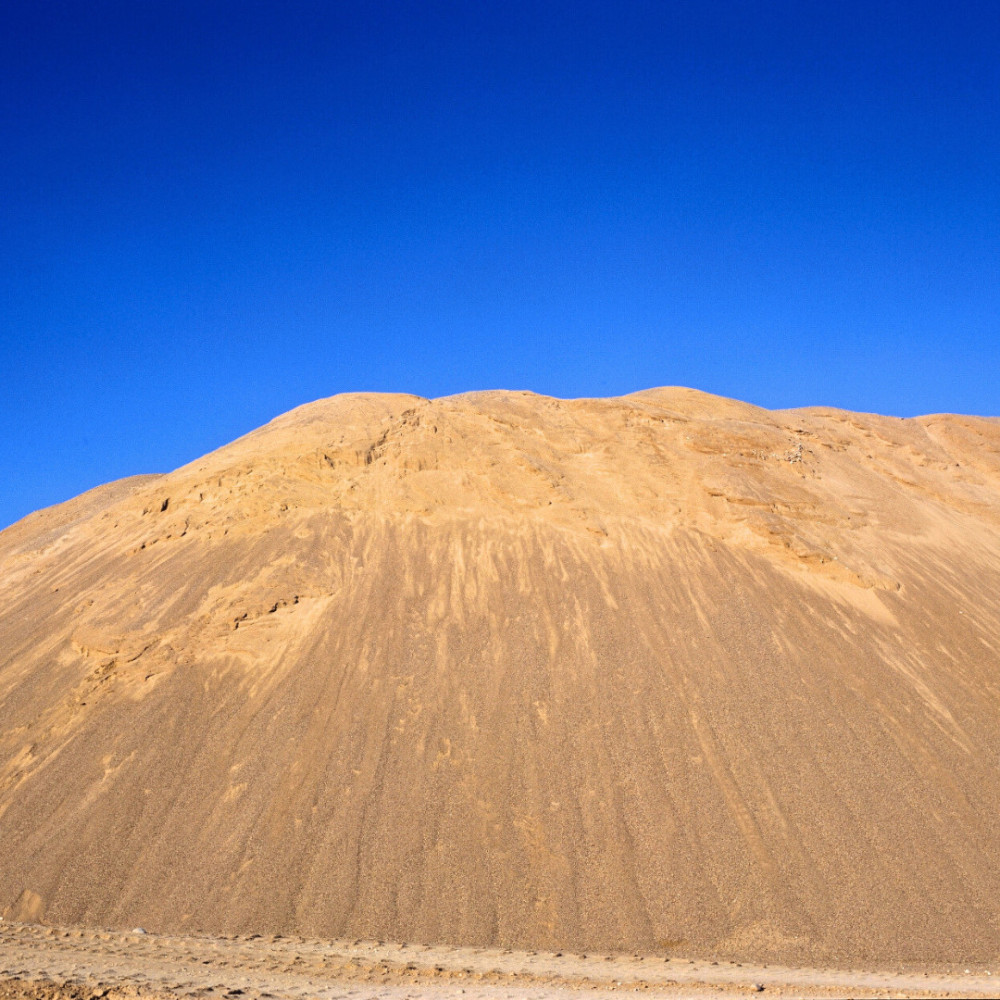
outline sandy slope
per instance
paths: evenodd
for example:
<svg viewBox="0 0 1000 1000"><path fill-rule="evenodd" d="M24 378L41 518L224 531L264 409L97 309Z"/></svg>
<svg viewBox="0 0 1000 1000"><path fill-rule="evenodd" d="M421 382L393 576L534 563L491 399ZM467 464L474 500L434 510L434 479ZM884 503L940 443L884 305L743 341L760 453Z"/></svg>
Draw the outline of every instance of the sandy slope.
<svg viewBox="0 0 1000 1000"><path fill-rule="evenodd" d="M309 405L172 474L113 483L0 532L0 907L9 919L235 933L270 932L537 949L604 949L802 964L994 962L1000 948L1000 421L943 415L906 421L822 409L776 413L686 390L665 388L619 399L562 401L520 393L482 393L431 401L407 396L342 396Z"/></svg>

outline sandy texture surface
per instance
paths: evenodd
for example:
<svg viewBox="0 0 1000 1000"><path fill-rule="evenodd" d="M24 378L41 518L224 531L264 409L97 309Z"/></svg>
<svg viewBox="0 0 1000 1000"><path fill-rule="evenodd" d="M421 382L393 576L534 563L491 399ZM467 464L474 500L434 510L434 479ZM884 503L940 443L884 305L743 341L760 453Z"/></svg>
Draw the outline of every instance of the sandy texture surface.
<svg viewBox="0 0 1000 1000"><path fill-rule="evenodd" d="M9 920L220 934L275 933L536 950L610 951L808 966L997 964L1000 936L1000 421L950 416L900 420L828 410L772 412L678 388L614 399L562 401L520 393L482 393L430 401L408 396L340 396L303 407L177 472L111 484L0 532L0 908Z"/></svg>
<svg viewBox="0 0 1000 1000"><path fill-rule="evenodd" d="M40 997L64 996L66 1000L90 1000L108 990L112 1000L139 995L268 998L287 1000L396 997L538 1000L584 994L588 996L644 992L687 999L747 995L811 997L941 996L998 997L1000 989L990 970L974 969L942 972L805 969L663 958L656 956L522 952L507 950L394 944L366 941L321 941L284 937L210 938L9 925L0 930L0 984L0 1000L13 1000L31 989Z"/></svg>

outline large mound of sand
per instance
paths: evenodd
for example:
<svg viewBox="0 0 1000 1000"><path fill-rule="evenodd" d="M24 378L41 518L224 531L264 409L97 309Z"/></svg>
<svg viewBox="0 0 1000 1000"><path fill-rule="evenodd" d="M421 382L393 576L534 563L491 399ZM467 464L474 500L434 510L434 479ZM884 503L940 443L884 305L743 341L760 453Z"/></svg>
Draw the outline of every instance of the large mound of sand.
<svg viewBox="0 0 1000 1000"><path fill-rule="evenodd" d="M346 395L305 406L173 474L118 482L29 517L0 534L0 909L9 918L216 932L279 932L534 948L631 949L798 962L964 961L1000 953L1000 421L949 416L901 420L829 410L773 412L679 388L614 399L562 401L523 393L480 393L429 401L413 396Z"/></svg>

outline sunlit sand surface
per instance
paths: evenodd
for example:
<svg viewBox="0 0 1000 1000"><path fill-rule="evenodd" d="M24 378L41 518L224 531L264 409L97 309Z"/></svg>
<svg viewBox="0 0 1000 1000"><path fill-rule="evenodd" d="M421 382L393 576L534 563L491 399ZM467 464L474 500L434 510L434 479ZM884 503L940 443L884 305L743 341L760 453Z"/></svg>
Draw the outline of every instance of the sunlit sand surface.
<svg viewBox="0 0 1000 1000"><path fill-rule="evenodd" d="M0 532L0 913L11 922L216 935L219 948L265 948L221 937L258 934L564 953L554 977L611 988L595 962L565 956L639 954L674 976L678 959L840 969L993 969L1000 943L1000 422L952 415L903 420L823 409L776 412L679 388L613 399L563 401L522 393L480 393L429 401L413 396L345 395L306 406L175 472L109 484ZM506 989L438 977L426 989ZM356 975L351 988L381 990L378 970ZM414 989L394 956L388 979L403 992ZM150 939L117 947L116 961L152 945ZM519 978L517 990L555 989ZM107 974L86 958L86 976Z"/></svg>

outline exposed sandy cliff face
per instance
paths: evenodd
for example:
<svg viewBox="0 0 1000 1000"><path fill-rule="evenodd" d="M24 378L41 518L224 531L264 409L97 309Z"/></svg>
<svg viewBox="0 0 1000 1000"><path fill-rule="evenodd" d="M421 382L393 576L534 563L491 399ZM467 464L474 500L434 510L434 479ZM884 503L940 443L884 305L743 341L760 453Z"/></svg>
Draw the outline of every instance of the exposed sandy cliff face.
<svg viewBox="0 0 1000 1000"><path fill-rule="evenodd" d="M1000 955L1000 421L949 416L901 420L829 410L773 412L677 388L614 399L563 401L521 393L479 393L431 401L409 396L346 395L305 406L175 473L112 483L0 532L0 909L10 918L233 932L296 930L304 934L547 948L619 948L798 962L960 961Z"/></svg>

